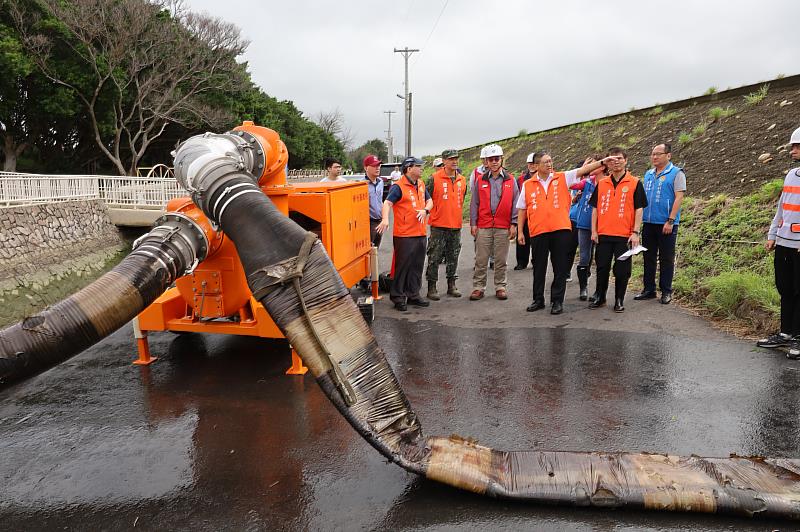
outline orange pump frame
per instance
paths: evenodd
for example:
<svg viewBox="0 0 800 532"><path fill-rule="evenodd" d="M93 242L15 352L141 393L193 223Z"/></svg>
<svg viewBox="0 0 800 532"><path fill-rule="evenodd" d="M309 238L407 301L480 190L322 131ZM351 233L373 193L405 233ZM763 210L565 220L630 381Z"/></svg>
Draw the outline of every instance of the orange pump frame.
<svg viewBox="0 0 800 532"><path fill-rule="evenodd" d="M203 230L209 243L207 256L191 273L176 280L175 284L138 315L133 324L138 353L137 365L148 365L158 358L151 355L146 334L151 331L198 332L281 338L282 334L262 305L254 299L247 284L243 268L234 245L221 231L216 231L212 224L189 197L174 199L167 204L166 211L190 218ZM279 210L319 236L346 286L352 286L377 271L376 250L371 247L368 208L368 190L365 182L287 184L285 171L288 151L276 132L245 122L233 130L245 132L253 136L263 151L265 160L263 172L258 181L263 192L268 195ZM286 374L303 374L308 370L292 348L292 363ZM372 297L377 300L377 275L372 275Z"/></svg>

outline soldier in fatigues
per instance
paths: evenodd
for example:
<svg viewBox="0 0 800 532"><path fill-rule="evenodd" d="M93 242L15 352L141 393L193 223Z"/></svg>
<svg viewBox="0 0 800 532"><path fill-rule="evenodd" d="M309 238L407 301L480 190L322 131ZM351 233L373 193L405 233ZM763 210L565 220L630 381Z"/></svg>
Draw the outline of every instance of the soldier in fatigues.
<svg viewBox="0 0 800 532"><path fill-rule="evenodd" d="M447 294L453 297L462 297L456 286L458 260L461 246L462 209L467 187L466 178L457 172L458 156L457 150L449 149L442 152L443 167L432 175L427 186L427 190L433 201L433 207L429 221L431 228L427 252L428 262L426 273L428 284L428 299L436 301L440 299L437 286L439 265L443 260L446 264L446 274L448 286Z"/></svg>

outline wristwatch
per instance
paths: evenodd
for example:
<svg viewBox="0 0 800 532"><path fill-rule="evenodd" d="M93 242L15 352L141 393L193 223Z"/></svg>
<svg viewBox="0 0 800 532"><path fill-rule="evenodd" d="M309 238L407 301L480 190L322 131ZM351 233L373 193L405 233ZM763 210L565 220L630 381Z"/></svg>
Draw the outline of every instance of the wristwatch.
<svg viewBox="0 0 800 532"><path fill-rule="evenodd" d="M668 223L673 224L674 224L674 218L668 218L667 221Z"/></svg>
<svg viewBox="0 0 800 532"><path fill-rule="evenodd" d="M633 233L631 234L636 234L637 236L641 233L637 230L635 230L631 232Z"/></svg>

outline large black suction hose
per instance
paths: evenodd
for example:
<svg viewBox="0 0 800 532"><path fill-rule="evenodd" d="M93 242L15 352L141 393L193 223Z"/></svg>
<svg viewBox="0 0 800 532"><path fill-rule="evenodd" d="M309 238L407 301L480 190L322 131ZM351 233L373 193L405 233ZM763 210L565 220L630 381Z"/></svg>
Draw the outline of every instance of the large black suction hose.
<svg viewBox="0 0 800 532"><path fill-rule="evenodd" d="M800 519L800 459L748 457L709 458L621 452L499 451L460 437L423 437L421 427L386 359L319 241L278 211L256 184L246 146L232 134L191 138L176 151L176 176L208 217L218 223L236 245L252 291L311 370L325 393L347 420L377 450L406 469L455 487L490 496L564 505L688 511Z"/></svg>
<svg viewBox="0 0 800 532"><path fill-rule="evenodd" d="M194 268L207 255L208 243L203 231L194 221L178 213L170 213L160 219L157 226L135 242L133 251L109 272L75 294L40 312L0 331L0 388L60 363L82 351L123 326L161 295L174 280Z"/></svg>

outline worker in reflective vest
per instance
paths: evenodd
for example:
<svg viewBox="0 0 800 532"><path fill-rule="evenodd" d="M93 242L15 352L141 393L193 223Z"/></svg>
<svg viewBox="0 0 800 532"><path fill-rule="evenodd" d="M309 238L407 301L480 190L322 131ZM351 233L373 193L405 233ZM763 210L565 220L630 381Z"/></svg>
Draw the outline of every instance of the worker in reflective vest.
<svg viewBox="0 0 800 532"><path fill-rule="evenodd" d="M640 179L631 175L627 168L627 154L620 148L610 148L608 155L622 155L608 164L610 175L599 180L589 203L594 209L592 215L592 240L597 244L595 255L597 267L595 299L589 304L589 308L594 309L605 306L610 272L613 257L614 261L613 269L615 280L615 312L624 312L624 298L631 273L631 258L621 261L617 258L631 248L639 245L643 209L647 204L647 198Z"/></svg>
<svg viewBox="0 0 800 532"><path fill-rule="evenodd" d="M789 170L786 175L776 214L770 226L765 247L769 251L774 250L774 271L776 287L780 296L780 331L758 341L757 346L769 348L787 348L787 357L791 359L800 359L800 167ZM790 140L790 154L793 161L800 161L800 127L792 133Z"/></svg>
<svg viewBox="0 0 800 532"><path fill-rule="evenodd" d="M459 155L457 150L447 149L442 152L443 167L434 173L430 178L427 189L433 201L433 208L429 219L430 235L427 252L428 260L426 275L428 286L428 300L440 300L437 287L439 266L443 260L446 264L447 294L452 297L462 297L456 286L458 260L461 248L461 231L463 216L463 204L467 189L466 178L458 172L457 168Z"/></svg>
<svg viewBox="0 0 800 532"><path fill-rule="evenodd" d="M508 299L506 268L509 243L516 238L517 213L514 209L514 204L519 193L514 176L503 168L503 150L498 144L486 146L484 153L487 161L487 171L474 184L470 207L470 219L471 233L475 239L475 264L473 278L473 289L469 299L475 301L483 298L487 282L487 269L490 257L494 256L494 285L496 299L503 300Z"/></svg>
<svg viewBox="0 0 800 532"><path fill-rule="evenodd" d="M407 311L407 305L426 307L431 303L422 299L419 294L424 264L427 237L426 222L433 205L432 201L426 190L423 182L420 178L424 161L415 157L408 157L401 163L402 178L391 188L382 208L382 220L376 230L382 234L389 228L389 212L392 208L394 212L393 240L395 265L390 297L398 311Z"/></svg>
<svg viewBox="0 0 800 532"><path fill-rule="evenodd" d="M559 314L563 312L563 305L568 269L568 257L572 226L569 216L571 202L570 187L578 183L580 177L588 174L602 167L618 156L612 156L566 172L553 172L553 157L546 151L535 153L534 162L539 165L535 176L525 182L516 206L519 211L519 216L526 216L528 225L528 235L520 235L517 240L522 244L525 238L530 237L533 251L533 300L526 310L532 312L545 308L544 289L548 257L551 262L554 274L550 292L551 314Z"/></svg>
<svg viewBox="0 0 800 532"><path fill-rule="evenodd" d="M633 298L639 300L653 299L657 297L655 279L657 263L660 267L659 286L661 293L660 303L667 304L671 303L676 240L679 226L681 205L686 191L686 177L683 171L671 162L671 146L666 143L655 145L650 153L653 167L644 174L643 183L649 204L643 211L642 244L647 249L644 253L643 291Z"/></svg>

